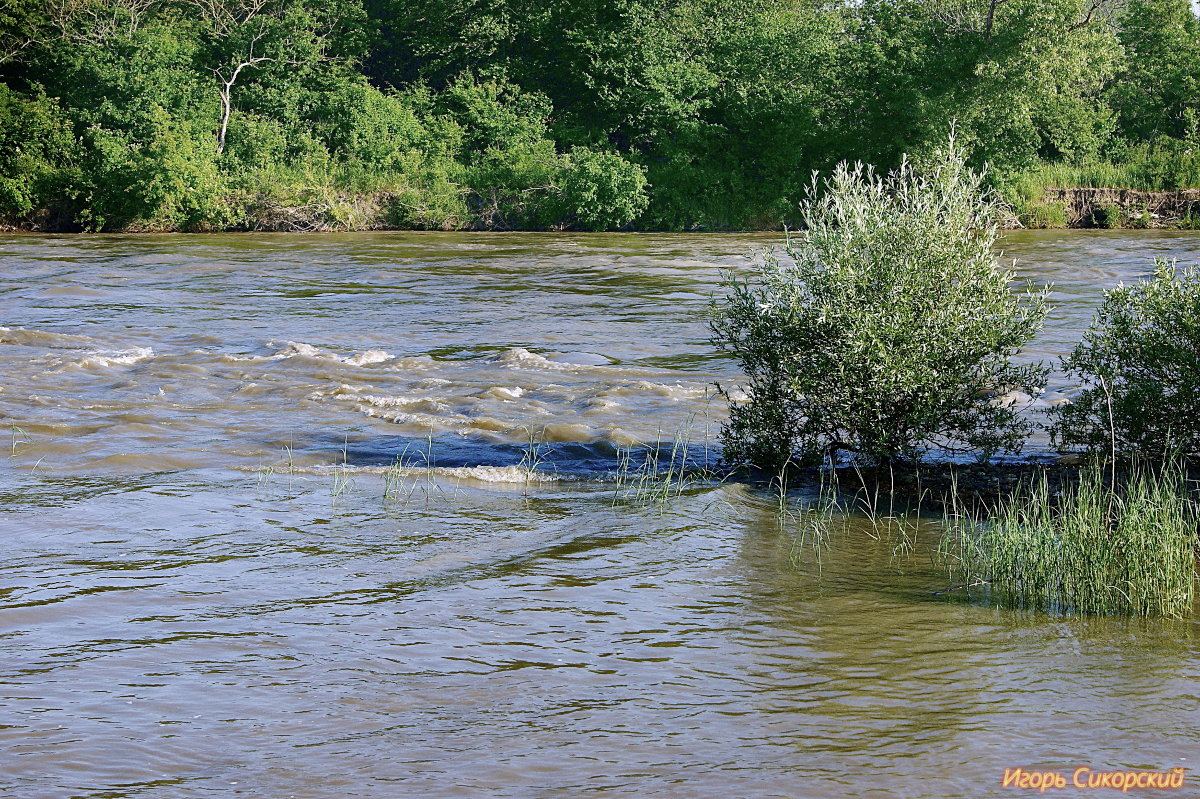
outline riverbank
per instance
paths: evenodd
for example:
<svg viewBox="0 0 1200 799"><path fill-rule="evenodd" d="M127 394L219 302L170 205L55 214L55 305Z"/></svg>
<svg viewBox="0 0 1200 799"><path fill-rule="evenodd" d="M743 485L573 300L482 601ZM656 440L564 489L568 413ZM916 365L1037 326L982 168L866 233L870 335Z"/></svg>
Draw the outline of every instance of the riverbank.
<svg viewBox="0 0 1200 799"><path fill-rule="evenodd" d="M406 208L404 214L397 211L406 199L391 191L355 192L330 190L317 192L291 202L266 192L231 200L229 205L240 209L237 220L223 227L207 224L190 227L171 222L140 221L104 232L129 233L297 232L303 233L427 230L474 232L501 232L532 231L540 229L512 225L494 215L436 217ZM1017 199L1006 229L1200 229L1200 189L1149 191L1115 187L1047 188L1033 201ZM0 220L0 233L84 233L67 209L48 209L19 220ZM726 233L779 231L786 223L775 219L770 225L739 230L716 227L700 227L686 232L715 232ZM671 231L627 224L620 231L652 234ZM552 232L572 232L572 226L563 224L547 228Z"/></svg>
<svg viewBox="0 0 1200 799"><path fill-rule="evenodd" d="M1064 188L1047 187L1035 201L1017 204L1014 227L1036 228L1171 229L1200 230L1200 188L1169 191L1150 191L1113 187L1086 187Z"/></svg>

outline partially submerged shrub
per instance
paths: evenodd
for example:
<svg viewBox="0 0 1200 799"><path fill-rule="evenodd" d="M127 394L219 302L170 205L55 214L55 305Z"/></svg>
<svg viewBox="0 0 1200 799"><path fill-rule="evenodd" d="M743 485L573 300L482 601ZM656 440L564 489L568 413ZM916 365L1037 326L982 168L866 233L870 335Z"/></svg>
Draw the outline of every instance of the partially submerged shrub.
<svg viewBox="0 0 1200 799"><path fill-rule="evenodd" d="M1132 285L1122 285L1107 292L1096 318L1063 367L1082 382L1082 390L1072 403L1055 409L1054 440L1063 449L1080 448L1104 452L1113 450L1155 459L1167 454L1200 455L1200 268L1177 269L1175 264L1158 260L1152 279Z"/></svg>
<svg viewBox="0 0 1200 799"><path fill-rule="evenodd" d="M942 547L969 586L983 586L1004 605L1068 612L1182 616L1192 608L1195 579L1195 551L1200 509L1188 495L1182 470L1141 471L1114 485L1112 474L1092 465L1081 471L1078 482L1057 494L1051 490L1045 474L1003 502L990 518L959 520L949 527Z"/></svg>
<svg viewBox="0 0 1200 799"><path fill-rule="evenodd" d="M810 461L847 453L866 461L917 460L931 447L988 454L1021 448L1029 426L1014 406L1015 391L1033 392L1042 385L1047 371L1039 365L1014 365L1010 359L1039 329L1045 314L1044 294L1015 294L1008 285L1013 275L997 269L992 249L1001 207L994 195L981 193L981 177L966 168L962 153L952 148L927 172L918 173L907 162L885 178L862 166L840 165L824 186L815 185L801 208L808 231L788 242L783 252L767 252L753 281L727 277L728 297L715 303L711 322L715 346L739 359L747 378L747 402L734 404L723 434L726 457L731 463L773 469L795 456Z"/></svg>

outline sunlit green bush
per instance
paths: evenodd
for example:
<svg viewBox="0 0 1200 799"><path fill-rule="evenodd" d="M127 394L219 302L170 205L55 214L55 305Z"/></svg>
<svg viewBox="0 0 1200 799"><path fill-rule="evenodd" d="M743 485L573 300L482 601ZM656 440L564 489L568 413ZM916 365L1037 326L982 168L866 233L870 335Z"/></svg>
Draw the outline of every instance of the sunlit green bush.
<svg viewBox="0 0 1200 799"><path fill-rule="evenodd" d="M1121 452L1154 458L1169 454L1200 455L1200 268L1177 269L1174 264L1159 260L1151 279L1109 290L1094 321L1064 365L1068 373L1081 380L1082 390L1072 403L1056 409L1052 432L1059 447Z"/></svg>
<svg viewBox="0 0 1200 799"><path fill-rule="evenodd" d="M793 457L811 461L848 454L864 461L919 460L930 448L986 454L1020 448L1030 425L1018 415L1016 392L1034 392L1043 384L1046 369L1038 365L1015 365L1010 359L1039 329L1045 314L1044 295L1010 290L1012 275L997 268L993 251L1000 208L997 198L981 191L981 177L967 169L961 152L953 148L925 172L905 165L885 178L862 166L840 165L824 186L816 186L801 208L808 228L779 251L768 252L751 279L728 276L726 296L715 303L711 322L714 344L737 359L746 375L746 402L733 402L724 435L725 456L731 463L776 468Z"/></svg>
<svg viewBox="0 0 1200 799"><path fill-rule="evenodd" d="M227 227L234 222L232 210L224 202L227 185L224 176L219 172L213 148L207 139L197 138L193 129L176 121L162 108L153 106L146 110L138 128L134 132L96 127L88 131L85 138L87 153L84 162L86 181L82 195L84 203L76 218L88 229L163 230L186 230Z"/></svg>
<svg viewBox="0 0 1200 799"><path fill-rule="evenodd" d="M628 161L616 154L578 146L573 148L565 158L565 166L560 181L563 224L587 230L602 230L620 228L634 221L644 212L648 204L647 183L643 168Z"/></svg>
<svg viewBox="0 0 1200 799"><path fill-rule="evenodd" d="M53 100L43 97L30 98L19 96L0 83L0 216L15 220L51 204L69 182L77 178L74 167L79 155L69 121L61 109Z"/></svg>

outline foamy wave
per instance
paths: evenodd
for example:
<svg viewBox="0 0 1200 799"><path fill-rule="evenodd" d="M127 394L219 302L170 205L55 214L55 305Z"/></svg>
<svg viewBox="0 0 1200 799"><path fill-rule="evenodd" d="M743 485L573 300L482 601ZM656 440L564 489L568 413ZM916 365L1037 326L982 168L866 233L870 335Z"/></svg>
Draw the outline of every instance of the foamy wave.
<svg viewBox="0 0 1200 799"><path fill-rule="evenodd" d="M465 479L475 480L490 483L549 483L558 482L562 479L559 475L533 470L520 466L475 466L473 467L447 467L435 469L435 473Z"/></svg>
<svg viewBox="0 0 1200 799"><path fill-rule="evenodd" d="M451 412L445 404L433 398L405 396L387 396L364 394L361 387L342 384L333 389L312 392L308 399L318 401L326 399L347 403L366 416L398 424L415 426L425 429L465 431L470 428L499 429L502 424L489 419L474 418Z"/></svg>
<svg viewBox="0 0 1200 799"><path fill-rule="evenodd" d="M277 360L298 357L324 358L333 360L337 357L329 352L303 342L285 341L281 348L278 342L268 342L268 347L278 348L272 357Z"/></svg>
<svg viewBox="0 0 1200 799"><path fill-rule="evenodd" d="M563 422L561 423L550 423L541 428L541 437L543 441L557 443L589 443L599 438L599 434L594 430L585 424Z"/></svg>
<svg viewBox="0 0 1200 799"><path fill-rule="evenodd" d="M511 368L530 368L557 371L570 371L580 369L580 365L553 361L540 354L532 352L524 348L517 347L507 350L494 358L495 361Z"/></svg>
<svg viewBox="0 0 1200 799"><path fill-rule="evenodd" d="M584 400L585 409L581 412L585 414L598 414L610 412L616 409L623 409L621 403L609 399L598 397L595 397Z"/></svg>
<svg viewBox="0 0 1200 799"><path fill-rule="evenodd" d="M127 350L102 350L89 352L78 362L79 366L86 368L107 368L119 365L131 365L140 361L155 356L154 350L149 347L137 347Z"/></svg>
<svg viewBox="0 0 1200 799"><path fill-rule="evenodd" d="M303 342L286 341L281 343L273 341L266 346L277 349L269 360L281 360L298 357L309 358L342 363L354 366L364 366L386 362L394 360L395 356L385 351L372 349L346 356ZM237 355L232 357L238 360Z"/></svg>
<svg viewBox="0 0 1200 799"><path fill-rule="evenodd" d="M346 400L362 405L366 405L378 408L396 408L411 412L421 412L431 414L442 414L448 411L446 404L435 399L427 397L390 396L365 395L356 393L351 395L334 395L335 399Z"/></svg>
<svg viewBox="0 0 1200 799"><path fill-rule="evenodd" d="M327 390L318 390L311 393L308 398L312 400L331 399L337 401L368 405L381 408L412 408L435 412L445 411L445 405L432 398L399 395L387 396L364 394L362 386L339 384L335 388Z"/></svg>
<svg viewBox="0 0 1200 799"><path fill-rule="evenodd" d="M391 354L381 350L368 350L345 358L344 362L352 365L363 366L377 363L381 363L394 359Z"/></svg>
<svg viewBox="0 0 1200 799"><path fill-rule="evenodd" d="M478 396L502 400L513 400L519 398L524 395L525 391L520 387L514 387L510 388L501 386L495 386L481 392Z"/></svg>
<svg viewBox="0 0 1200 799"><path fill-rule="evenodd" d="M649 393L676 400L688 400L704 398L711 390L707 385L697 384L667 384L644 380L637 380L605 389L596 395L601 398L612 396L627 396L635 394Z"/></svg>
<svg viewBox="0 0 1200 799"><path fill-rule="evenodd" d="M432 478L470 480L492 484L505 484L550 483L561 482L568 478L560 474L528 469L521 465L501 466L486 465L453 467L397 466L348 466L339 464L332 466L294 466L289 469L290 474L316 475L325 476L333 472L342 472L355 475L390 475L401 479L416 480ZM266 471L261 467L234 467L241 471L258 472Z"/></svg>
<svg viewBox="0 0 1200 799"><path fill-rule="evenodd" d="M1027 393L1019 390L1013 390L994 398L991 403L997 407L1008 408L1018 408L1027 406L1034 402L1034 397Z"/></svg>

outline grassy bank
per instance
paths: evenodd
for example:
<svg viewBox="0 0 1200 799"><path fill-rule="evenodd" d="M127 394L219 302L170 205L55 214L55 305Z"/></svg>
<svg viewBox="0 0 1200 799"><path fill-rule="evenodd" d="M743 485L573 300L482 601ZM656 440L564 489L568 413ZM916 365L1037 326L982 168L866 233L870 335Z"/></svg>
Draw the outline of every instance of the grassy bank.
<svg viewBox="0 0 1200 799"><path fill-rule="evenodd" d="M360 169L347 167L255 171L218 176L208 187L177 182L181 196L148 212L120 208L108 217L89 216L73 199L19 213L0 214L0 231L69 232L331 232L394 230L486 231L586 231L669 232L677 229L633 217L651 187L626 163L613 160L614 172L597 180L595 174L575 183L572 194L548 180L544 185L527 186L535 180L524 180L515 185L465 185L461 167L415 173L366 174ZM1139 180L1128 166L1097 164L1087 168L1051 164L999 188L1010 209L1005 227L1037 229L1095 228L1200 230L1200 189L1150 189L1156 182ZM801 224L794 215L759 216L746 225L694 224L692 232L778 231Z"/></svg>
<svg viewBox="0 0 1200 799"><path fill-rule="evenodd" d="M1155 228L1200 229L1200 145L1192 141L1160 138L1151 143L1123 147L1118 161L1092 158L1075 161L1044 162L1034 169L998 182L1001 193L1010 204L1020 225L1029 228L1119 228L1132 229Z"/></svg>

